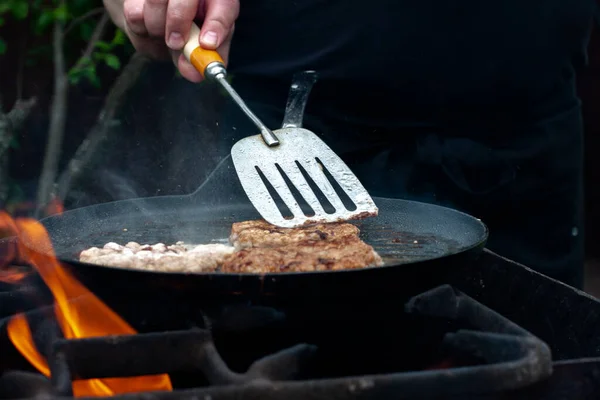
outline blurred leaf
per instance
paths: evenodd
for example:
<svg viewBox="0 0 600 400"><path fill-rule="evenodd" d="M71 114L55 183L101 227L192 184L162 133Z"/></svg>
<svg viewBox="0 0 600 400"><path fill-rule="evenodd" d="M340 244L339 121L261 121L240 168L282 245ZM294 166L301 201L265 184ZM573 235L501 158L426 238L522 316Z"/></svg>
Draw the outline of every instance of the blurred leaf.
<svg viewBox="0 0 600 400"><path fill-rule="evenodd" d="M67 7L67 3L65 3L54 9L53 15L54 13L54 18L59 21L65 23L69 16L69 12Z"/></svg>
<svg viewBox="0 0 600 400"><path fill-rule="evenodd" d="M103 41L99 41L96 43L96 47L101 50L105 51L109 51L113 48L112 47L110 44Z"/></svg>
<svg viewBox="0 0 600 400"><path fill-rule="evenodd" d="M85 76L92 85L96 87L101 87L100 82L96 72L96 68L95 65L90 65L89 67L85 69Z"/></svg>
<svg viewBox="0 0 600 400"><path fill-rule="evenodd" d="M3 14L11 10L12 3L8 1L2 1L4 2L0 2L0 14Z"/></svg>
<svg viewBox="0 0 600 400"><path fill-rule="evenodd" d="M69 83L73 85L77 85L80 81L81 79L81 75L72 73L71 72L68 76Z"/></svg>
<svg viewBox="0 0 600 400"><path fill-rule="evenodd" d="M13 15L16 19L21 20L25 19L28 15L29 11L29 5L28 1L17 1L13 0L11 6L11 10Z"/></svg>
<svg viewBox="0 0 600 400"><path fill-rule="evenodd" d="M121 45L126 43L126 37L122 30L118 29L117 29L115 33L115 35L112 41L112 44L117 45Z"/></svg>
<svg viewBox="0 0 600 400"><path fill-rule="evenodd" d="M99 79L97 75L93 75L88 78L91 83L94 87L99 88L101 87L101 84Z"/></svg>
<svg viewBox="0 0 600 400"><path fill-rule="evenodd" d="M43 11L39 17L36 24L35 31L38 34L42 33L53 21L54 19L54 14L50 11Z"/></svg>
<svg viewBox="0 0 600 400"><path fill-rule="evenodd" d="M82 69L85 69L89 68L94 65L93 61L91 58L87 57L82 57L78 62L78 67Z"/></svg>
<svg viewBox="0 0 600 400"><path fill-rule="evenodd" d="M96 65L103 64L112 69L116 70L122 68L120 55L133 53L133 48L126 36L121 30L115 29L113 37L107 36L96 44L92 56L85 60L80 59L81 55L88 44L98 22L96 18L87 18L75 21L75 18L82 17L93 11L92 16L96 16L95 11L101 11L102 0L0 0L0 26L6 25L6 15L10 14L12 18L26 21L21 24L28 24L32 34L41 35L51 35L50 29L56 21L64 24L75 23L74 29L64 38L64 53L66 65L72 66L68 73L69 81L74 85L88 80L94 86L100 86L100 78L96 69ZM28 47L25 60L25 66L45 66L53 60L51 41L40 38L35 38ZM7 43L0 38L0 54L7 53ZM40 47L40 43L49 43Z"/></svg>
<svg viewBox="0 0 600 400"><path fill-rule="evenodd" d="M112 54L106 54L105 60L106 65L116 70L120 69L121 64L120 60L116 55Z"/></svg>
<svg viewBox="0 0 600 400"><path fill-rule="evenodd" d="M79 27L80 35L81 40L89 41L93 33L94 28L93 27L89 22L83 22Z"/></svg>

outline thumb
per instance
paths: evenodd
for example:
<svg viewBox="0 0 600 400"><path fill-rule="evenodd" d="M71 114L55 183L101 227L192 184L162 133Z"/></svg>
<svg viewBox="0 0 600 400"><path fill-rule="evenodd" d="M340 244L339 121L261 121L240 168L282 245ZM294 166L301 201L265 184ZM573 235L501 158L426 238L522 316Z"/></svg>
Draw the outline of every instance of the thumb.
<svg viewBox="0 0 600 400"><path fill-rule="evenodd" d="M200 43L203 48L215 50L223 44L231 35L236 20L239 14L239 0L205 0L204 21L201 28L200 39Z"/></svg>

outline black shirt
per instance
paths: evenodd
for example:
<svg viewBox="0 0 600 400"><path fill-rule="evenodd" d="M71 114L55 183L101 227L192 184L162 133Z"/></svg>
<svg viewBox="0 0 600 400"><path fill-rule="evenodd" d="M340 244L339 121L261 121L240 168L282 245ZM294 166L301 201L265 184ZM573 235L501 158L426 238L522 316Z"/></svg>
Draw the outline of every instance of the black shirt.
<svg viewBox="0 0 600 400"><path fill-rule="evenodd" d="M509 0L497 2L486 0L372 0L367 2L358 0L242 0L231 55L230 69L233 74L288 80L297 70L316 69L322 77L314 95L327 103L330 113L375 125L448 124L509 123L534 120L573 106L576 102L573 86L574 69L584 63L593 0Z"/></svg>

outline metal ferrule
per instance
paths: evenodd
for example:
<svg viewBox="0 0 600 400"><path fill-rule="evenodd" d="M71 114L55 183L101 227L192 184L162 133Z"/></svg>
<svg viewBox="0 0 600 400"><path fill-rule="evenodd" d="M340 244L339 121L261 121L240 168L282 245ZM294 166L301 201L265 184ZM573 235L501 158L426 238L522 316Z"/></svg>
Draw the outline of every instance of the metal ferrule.
<svg viewBox="0 0 600 400"><path fill-rule="evenodd" d="M225 67L221 62L216 61L207 65L204 75L205 75L205 78L214 80L223 78L223 79L227 77L227 71Z"/></svg>

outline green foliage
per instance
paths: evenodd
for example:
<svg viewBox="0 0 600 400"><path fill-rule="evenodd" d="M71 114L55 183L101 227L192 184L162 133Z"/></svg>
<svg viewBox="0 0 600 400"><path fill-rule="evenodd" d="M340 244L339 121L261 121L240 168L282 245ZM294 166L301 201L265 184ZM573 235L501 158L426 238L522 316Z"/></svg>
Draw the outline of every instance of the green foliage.
<svg viewBox="0 0 600 400"><path fill-rule="evenodd" d="M103 41L99 41L95 43L95 48L91 57L84 58L80 58L78 62L68 73L70 82L74 84L79 83L82 79L86 79L94 85L99 87L100 83L96 74L96 70L98 63L102 63L111 68L117 70L121 69L121 62L118 56L114 54L115 50L126 43L125 36L122 31L116 30L114 37L109 42Z"/></svg>
<svg viewBox="0 0 600 400"><path fill-rule="evenodd" d="M117 70L121 68L121 62L117 54L124 46L129 44L123 32L117 29L112 38L101 40L96 43L90 57L82 57L83 51L87 46L97 24L103 8L102 0L69 0L65 1L55 0L0 0L0 28L4 25L9 18L27 25L30 32L37 38L51 37L52 27L56 22L60 22L64 28L64 52L67 65L72 66L68 71L69 81L73 84L77 84L85 80L96 86L101 85L97 72L100 65L104 65L110 68ZM47 40L41 45L30 46L27 52L26 65L30 66L52 59L52 42ZM6 53L7 49L6 41L0 37L0 55Z"/></svg>
<svg viewBox="0 0 600 400"><path fill-rule="evenodd" d="M12 14L15 19L20 20L27 18L29 11L29 2L21 0L4 0L0 5L0 16L8 13Z"/></svg>

